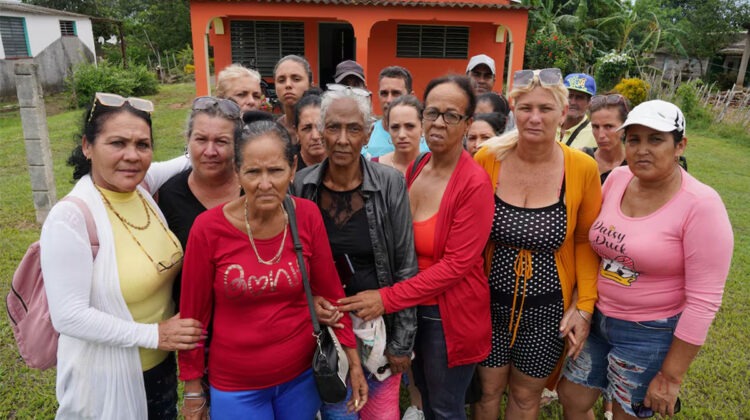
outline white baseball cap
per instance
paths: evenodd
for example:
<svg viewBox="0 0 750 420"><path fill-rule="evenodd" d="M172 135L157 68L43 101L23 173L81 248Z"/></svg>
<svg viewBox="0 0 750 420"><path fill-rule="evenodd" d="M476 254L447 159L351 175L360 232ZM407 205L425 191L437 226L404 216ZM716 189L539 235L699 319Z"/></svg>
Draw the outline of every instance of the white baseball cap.
<svg viewBox="0 0 750 420"><path fill-rule="evenodd" d="M648 127L661 132L671 132L677 130L685 134L686 128L686 122L682 112L675 104L661 100L651 100L640 104L633 108L629 113L623 125L617 129L618 131L632 125L640 125Z"/></svg>
<svg viewBox="0 0 750 420"><path fill-rule="evenodd" d="M494 59L484 54L479 54L481 55L476 55L471 58L467 66L466 71L467 73L474 69L478 65L483 64L487 65L490 69L493 75L496 74L495 63Z"/></svg>

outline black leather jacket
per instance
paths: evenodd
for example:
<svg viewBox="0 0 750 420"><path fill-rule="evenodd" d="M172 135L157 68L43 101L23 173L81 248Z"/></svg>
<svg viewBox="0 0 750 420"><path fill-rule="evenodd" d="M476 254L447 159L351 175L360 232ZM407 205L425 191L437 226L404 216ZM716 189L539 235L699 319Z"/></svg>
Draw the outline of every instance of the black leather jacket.
<svg viewBox="0 0 750 420"><path fill-rule="evenodd" d="M365 209L369 226L369 233L375 257L375 265L379 286L385 287L414 276L418 271L410 206L404 176L393 168L360 158L363 174L361 191L365 201ZM409 308L396 313L385 315L388 353L395 356L410 355L413 349L417 328L416 308ZM319 188L328 166L328 159L321 163L306 168L296 174L292 188L292 194L317 202Z"/></svg>

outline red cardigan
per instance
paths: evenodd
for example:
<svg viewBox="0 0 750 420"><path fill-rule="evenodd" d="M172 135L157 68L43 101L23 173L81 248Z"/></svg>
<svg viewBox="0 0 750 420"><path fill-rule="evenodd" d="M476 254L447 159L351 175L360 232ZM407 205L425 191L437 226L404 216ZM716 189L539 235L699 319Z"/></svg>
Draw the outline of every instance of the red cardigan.
<svg viewBox="0 0 750 420"><path fill-rule="evenodd" d="M488 174L475 163L467 152L463 151L458 163L448 183L440 204L435 235L433 265L415 276L389 287L381 288L380 292L386 312L390 313L421 304L431 298L437 298L447 346L448 366L453 367L482 361L488 356L491 348L491 326L489 284L483 269L483 250L488 240L494 215L493 192ZM416 176L407 181L409 186L432 156L429 152L417 168ZM410 164L407 174L412 170Z"/></svg>

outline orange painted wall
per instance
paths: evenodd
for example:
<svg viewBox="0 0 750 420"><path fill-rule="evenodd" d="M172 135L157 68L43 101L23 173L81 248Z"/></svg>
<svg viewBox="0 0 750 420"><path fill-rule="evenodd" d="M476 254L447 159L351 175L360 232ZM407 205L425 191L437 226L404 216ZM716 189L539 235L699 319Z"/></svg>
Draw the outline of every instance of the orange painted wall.
<svg viewBox="0 0 750 420"><path fill-rule="evenodd" d="M380 69L390 65L396 65L408 68L414 80L413 88L417 97L421 99L425 87L430 80L450 73L465 74L468 58L474 55L484 53L494 58L496 62L497 79L495 89L501 90L506 43L495 43L496 26L488 23L439 22L443 25L469 26L469 46L468 57L464 59L401 58L396 56L397 24L422 24L426 22L377 22L372 29L369 44L369 53L367 77L369 89L375 92L378 88L377 82ZM373 103L376 113L380 115L380 108L379 99L374 94Z"/></svg>
<svg viewBox="0 0 750 420"><path fill-rule="evenodd" d="M470 27L469 57L483 52L496 59L497 75L504 75L505 43L495 43L496 25L505 25L514 35L513 70L522 69L528 14L528 10L518 9L490 10L462 8L433 8L353 6L307 3L225 2L191 0L191 18L196 70L196 90L199 95L206 94L207 78L205 71L203 32L210 19L222 15L225 32L222 36L209 32L209 43L212 47L217 72L231 63L229 22L233 19L305 21L305 54L313 68L315 82L318 83L318 41L317 31L319 22L348 22L354 27L357 44L357 60L365 69L370 89L377 90L377 79L380 69L388 65L401 65L408 68L415 77L415 90L418 95L430 79L449 72L464 73L468 59L415 59L397 58L395 52L396 22L416 24L451 25L464 25ZM494 89L500 91L503 87L503 82L499 76ZM375 109L380 109L375 97ZM474 0L480 4L486 0ZM442 0L427 0L438 2Z"/></svg>

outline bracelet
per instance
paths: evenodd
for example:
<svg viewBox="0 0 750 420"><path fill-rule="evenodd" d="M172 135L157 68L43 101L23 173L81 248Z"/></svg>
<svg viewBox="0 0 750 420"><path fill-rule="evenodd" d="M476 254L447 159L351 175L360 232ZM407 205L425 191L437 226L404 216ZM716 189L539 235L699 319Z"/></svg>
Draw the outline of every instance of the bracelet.
<svg viewBox="0 0 750 420"><path fill-rule="evenodd" d="M580 309L578 309L576 310L580 317L584 319L587 322L591 322L591 319L587 316L590 315L586 312Z"/></svg>
<svg viewBox="0 0 750 420"><path fill-rule="evenodd" d="M183 407L182 405L183 412L192 413L197 413L203 410L206 406L206 399L204 399L203 402L200 407L193 409L187 409L183 403Z"/></svg>
<svg viewBox="0 0 750 420"><path fill-rule="evenodd" d="M207 395L203 392L185 392L183 395L184 399L205 399Z"/></svg>

